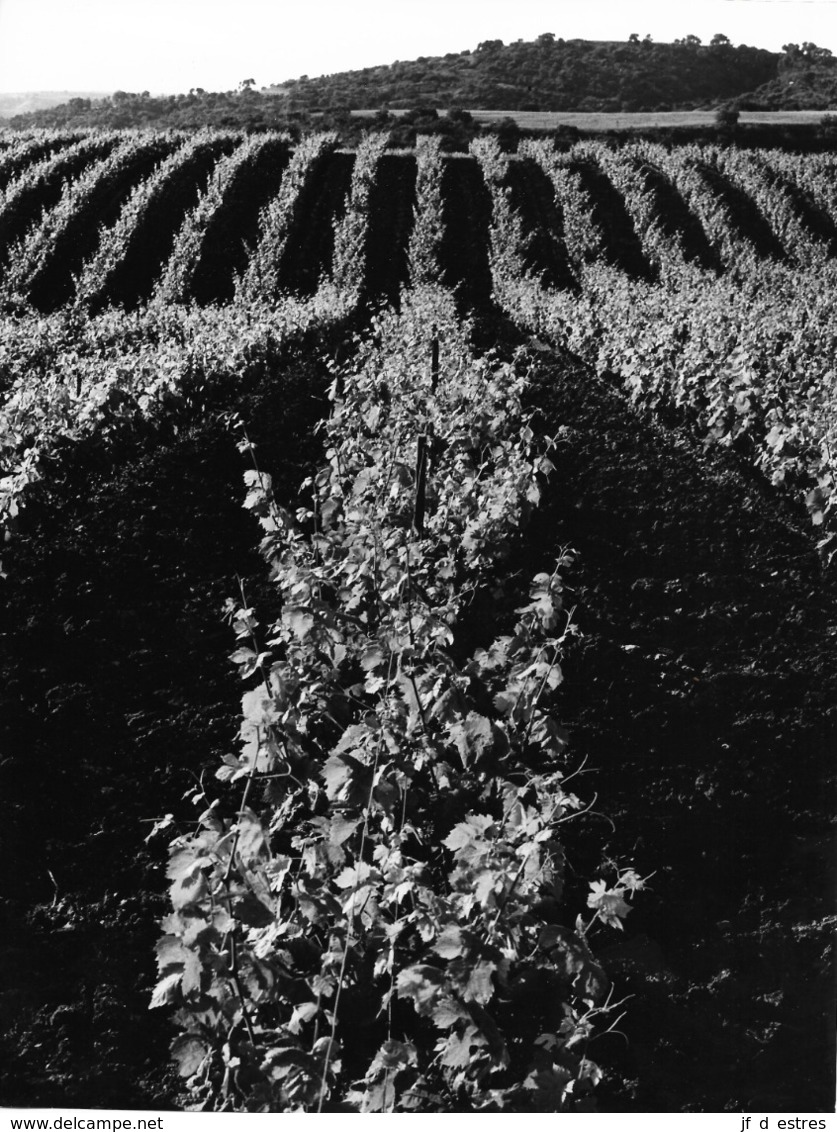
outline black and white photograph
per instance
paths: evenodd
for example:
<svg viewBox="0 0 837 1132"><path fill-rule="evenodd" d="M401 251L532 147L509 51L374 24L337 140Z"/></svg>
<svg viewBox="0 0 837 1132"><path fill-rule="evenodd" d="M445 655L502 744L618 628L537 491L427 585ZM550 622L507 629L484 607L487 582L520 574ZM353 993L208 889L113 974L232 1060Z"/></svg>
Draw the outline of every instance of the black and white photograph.
<svg viewBox="0 0 837 1132"><path fill-rule="evenodd" d="M837 648L837 0L0 0L0 1122L3 1132L196 1132L256 1115L566 1116L651 1132L704 1113L718 1132L835 1132Z"/></svg>

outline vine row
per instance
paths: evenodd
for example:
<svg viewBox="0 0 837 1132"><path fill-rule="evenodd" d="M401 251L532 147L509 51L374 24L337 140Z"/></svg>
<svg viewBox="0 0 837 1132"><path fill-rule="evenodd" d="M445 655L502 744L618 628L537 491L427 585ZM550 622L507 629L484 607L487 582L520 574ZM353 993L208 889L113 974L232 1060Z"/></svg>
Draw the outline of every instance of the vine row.
<svg viewBox="0 0 837 1132"><path fill-rule="evenodd" d="M402 294L401 312L375 318L350 371L336 367L325 434L327 462L305 486L310 503L291 511L276 498L242 423L241 448L250 462L246 506L258 517L281 614L263 628L245 597L227 607L239 644L232 658L249 687L242 699L241 749L226 757L216 779L238 786L236 803L222 785L201 788L194 800L205 808L196 827L173 840L169 864L171 908L158 949L160 979L151 1004L176 1006L179 1034L171 1047L197 1108L250 1111L582 1111L601 1073L586 1053L598 1020L614 1007L606 977L590 946L601 925L619 926L642 879L630 868L588 886L585 915L565 909L562 826L584 807L568 786L565 734L553 717L564 646L575 630L562 598L561 572L572 563L569 553L534 579L512 629L463 661L456 658L455 629L472 592L484 585L538 500L550 465L525 420L521 397L527 380L516 365L473 356L450 294L426 286Z"/></svg>

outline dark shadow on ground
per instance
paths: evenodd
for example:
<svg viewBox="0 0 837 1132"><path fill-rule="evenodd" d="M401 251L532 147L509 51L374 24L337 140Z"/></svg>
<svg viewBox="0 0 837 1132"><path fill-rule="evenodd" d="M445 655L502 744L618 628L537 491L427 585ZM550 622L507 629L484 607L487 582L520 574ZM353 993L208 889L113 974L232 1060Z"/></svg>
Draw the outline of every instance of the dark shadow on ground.
<svg viewBox="0 0 837 1132"><path fill-rule="evenodd" d="M727 454L666 431L634 412L620 392L573 362L557 360L541 366L534 398L543 412L538 430L558 435L551 486L514 567L527 574L551 565L561 546L574 546L580 557L567 578L584 638L567 659L563 709L577 757L588 759L584 790L598 793L597 808L616 822L590 819L575 851L581 876L599 847L654 877L606 959L621 992L635 994L619 1036L606 1037L589 1052L612 1070L602 1090L602 1106L617 1111L834 1111L833 838L837 615L835 579L823 577L804 518Z"/></svg>
<svg viewBox="0 0 837 1132"><path fill-rule="evenodd" d="M217 392L212 402L170 410L163 421L122 437L114 449L92 442L52 469L51 483L24 515L20 539L8 558L9 578L0 584L0 846L0 1105L94 1108L169 1108L176 1104L178 1087L168 1068L168 1046L174 1032L167 1011L148 1011L159 919L164 913L166 835L145 844L154 820L172 812L180 824L194 819L194 807L183 796L236 745L241 689L228 657L235 641L221 614L226 597L238 598L240 576L249 602L269 611L268 571L257 551L261 529L243 508L245 463L219 413L235 406L245 420L280 496L292 503L320 448L310 429L324 412L325 375L310 344L268 372Z"/></svg>

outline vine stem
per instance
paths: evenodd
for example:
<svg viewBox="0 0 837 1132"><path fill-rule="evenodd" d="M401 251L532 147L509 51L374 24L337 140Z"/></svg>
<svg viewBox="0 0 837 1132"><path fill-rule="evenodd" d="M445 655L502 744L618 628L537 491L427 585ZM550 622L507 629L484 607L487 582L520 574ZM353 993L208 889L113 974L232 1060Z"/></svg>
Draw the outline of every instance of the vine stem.
<svg viewBox="0 0 837 1132"><path fill-rule="evenodd" d="M371 779L365 812L358 857L358 867L356 871L355 880L350 900L347 934L342 957L334 1008L332 1014L332 1024L321 1079L317 1113L322 1112L327 1084L327 1075L336 1034L340 998L344 983L349 944L353 940L354 922L354 903L360 882L360 874L368 832L368 826L375 782L383 736L380 735L376 747ZM390 654L387 676L387 686L391 680L394 656Z"/></svg>
<svg viewBox="0 0 837 1132"><path fill-rule="evenodd" d="M379 737L374 760L371 779L365 812L354 882L347 915L347 930L342 956L328 1045L324 1060L320 1086L317 1113L322 1113L327 1087L327 1076L336 1035L339 1008L345 977L349 949L354 940L354 904L360 885L363 858L368 832L368 826L372 803L375 780L383 738Z"/></svg>
<svg viewBox="0 0 837 1132"><path fill-rule="evenodd" d="M256 773L257 758L254 758L253 764L247 777L239 809L235 832L223 881L228 915L235 920L232 909L232 897L230 891L231 876L240 838L241 824L250 790ZM256 1039L238 974L236 943L234 929L228 934L229 942L230 972L232 981L240 1001L242 1014L251 1044L256 1045Z"/></svg>
<svg viewBox="0 0 837 1132"><path fill-rule="evenodd" d="M241 832L241 825L249 796L257 772L259 743L258 743L252 765L246 778L238 813L235 832L223 881L228 914L234 921L230 884ZM245 1003L245 999L238 972L236 941L233 929L229 936L230 971L232 981L241 1004L242 1015L251 1044L256 1045L255 1032ZM246 597L242 580L239 575L238 582L243 608L247 608ZM250 629L251 641L258 655L258 646L253 629ZM262 681L269 693L269 688L263 668L261 668Z"/></svg>

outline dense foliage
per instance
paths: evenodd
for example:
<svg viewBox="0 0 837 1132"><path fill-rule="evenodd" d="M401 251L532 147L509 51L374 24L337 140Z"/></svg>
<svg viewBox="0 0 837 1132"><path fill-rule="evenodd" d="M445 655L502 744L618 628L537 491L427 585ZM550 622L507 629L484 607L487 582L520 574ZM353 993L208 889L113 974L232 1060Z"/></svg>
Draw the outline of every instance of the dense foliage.
<svg viewBox="0 0 837 1132"><path fill-rule="evenodd" d="M784 46L784 54L779 62L777 75L751 94L739 97L735 104L742 108L760 110L785 109L834 109L837 104L837 63L831 51L810 42L800 44L790 43Z"/></svg>
<svg viewBox="0 0 837 1132"><path fill-rule="evenodd" d="M716 104L756 88L776 75L778 57L766 51L725 42L703 47L693 36L677 44L655 44L648 38L626 43L565 40L546 33L533 42L520 41L506 45L500 40L483 41L475 50L403 62L318 78L302 77L279 87L293 109L324 109L334 105L361 108L381 107L408 107L420 101L433 105L489 109L616 111L687 109Z"/></svg>

